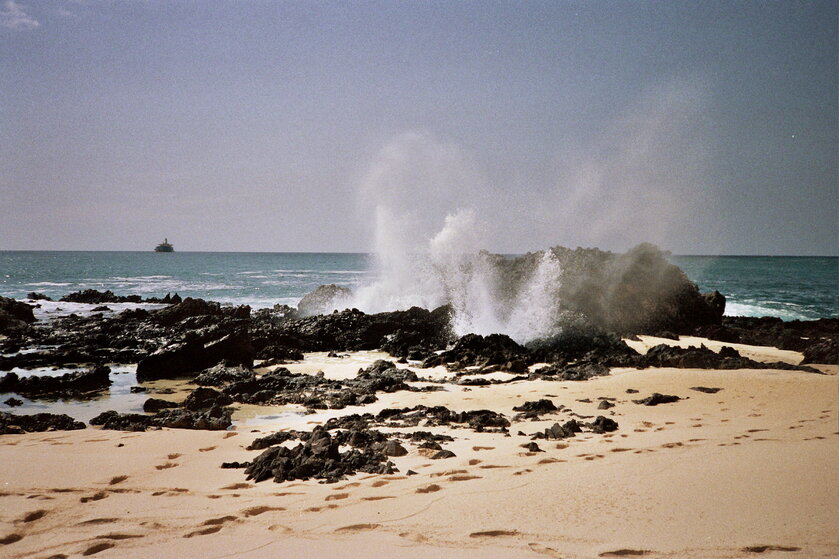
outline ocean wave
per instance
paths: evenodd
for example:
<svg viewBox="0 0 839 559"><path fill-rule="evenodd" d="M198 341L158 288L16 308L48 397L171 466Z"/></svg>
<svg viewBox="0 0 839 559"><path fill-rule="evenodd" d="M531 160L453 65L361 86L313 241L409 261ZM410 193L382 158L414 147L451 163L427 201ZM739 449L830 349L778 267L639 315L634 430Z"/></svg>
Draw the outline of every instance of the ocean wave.
<svg viewBox="0 0 839 559"><path fill-rule="evenodd" d="M767 316L780 318L787 321L792 320L807 320L818 318L800 310L802 306L792 303L768 302L759 304L755 302L737 302L727 301L725 315L730 316L761 317Z"/></svg>

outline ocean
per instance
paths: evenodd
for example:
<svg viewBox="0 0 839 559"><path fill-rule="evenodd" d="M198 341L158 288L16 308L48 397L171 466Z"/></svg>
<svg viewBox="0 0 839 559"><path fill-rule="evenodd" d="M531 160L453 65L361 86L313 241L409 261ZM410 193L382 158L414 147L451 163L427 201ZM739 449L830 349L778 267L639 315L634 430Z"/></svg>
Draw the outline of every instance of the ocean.
<svg viewBox="0 0 839 559"><path fill-rule="evenodd" d="M41 319L73 313L90 314L96 306L59 302L61 296L84 289L111 290L118 295L136 294L145 297L163 297L168 293L207 299L235 305L246 304L254 308L267 308L277 304L296 305L303 296L323 284L336 284L352 288L362 288L382 279L373 272L373 260L369 254L325 253L78 252L0 251L0 295L24 300L31 291L53 298L54 302L39 301L35 314ZM727 297L727 315L774 316L787 320L837 316L837 294L839 290L839 258L678 256L670 258L704 291L718 290ZM3 394L2 401L12 395L24 403L14 411L26 414L40 412L65 413L85 422L110 408L122 413L139 413L148 394L131 391L137 385L135 365L111 364L111 388L95 398L73 399L30 399L18 394ZM267 409L248 412L238 410L233 417L235 425L253 425L275 420L285 412ZM46 367L35 369L13 369L17 375L60 375L75 369ZM187 390L186 381L157 381L145 385L153 391L161 389ZM134 304L108 304L115 313ZM7 404L0 404L0 412L10 409Z"/></svg>
<svg viewBox="0 0 839 559"><path fill-rule="evenodd" d="M57 300L64 295L84 289L110 290L119 295L137 294L143 297L163 297L168 293L207 299L235 305L246 304L254 308L266 308L278 304L296 305L303 296L323 284L336 284L356 289L375 280L371 255L359 253L326 253L92 252L0 251L0 295L24 300L29 292L38 292ZM836 317L839 313L839 257L672 256L671 261L682 269L704 291L718 290L727 297L726 314L736 316L774 316L786 320Z"/></svg>

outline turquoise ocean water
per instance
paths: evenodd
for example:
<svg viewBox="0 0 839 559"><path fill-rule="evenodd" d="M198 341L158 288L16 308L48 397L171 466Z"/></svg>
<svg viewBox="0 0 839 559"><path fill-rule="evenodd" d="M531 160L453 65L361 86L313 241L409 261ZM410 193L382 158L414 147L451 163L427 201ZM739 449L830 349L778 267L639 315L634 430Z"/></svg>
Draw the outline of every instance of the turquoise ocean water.
<svg viewBox="0 0 839 559"><path fill-rule="evenodd" d="M55 299L72 292L84 289L111 290L120 295L163 296L169 293L202 298L233 304L248 304L255 308L270 307L277 303L295 305L301 297L322 284L336 284L354 288L373 280L370 255L354 253L322 253L88 252L0 251L0 295L23 300L29 292L37 291ZM718 290L728 298L726 315L775 316L788 320L837 316L837 298L839 294L839 257L673 256L671 260L705 291Z"/></svg>

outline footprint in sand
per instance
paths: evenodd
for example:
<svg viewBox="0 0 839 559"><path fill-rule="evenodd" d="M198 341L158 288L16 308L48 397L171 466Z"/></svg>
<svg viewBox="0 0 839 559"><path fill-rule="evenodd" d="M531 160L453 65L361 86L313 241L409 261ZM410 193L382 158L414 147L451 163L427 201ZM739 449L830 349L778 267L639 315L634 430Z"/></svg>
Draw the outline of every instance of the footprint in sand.
<svg viewBox="0 0 839 559"><path fill-rule="evenodd" d="M183 455L179 453L171 453L173 454L168 454L167 457L168 460L173 460L178 458Z"/></svg>
<svg viewBox="0 0 839 559"><path fill-rule="evenodd" d="M230 485L222 487L221 490L232 490L247 489L253 487L253 485L248 483L235 483Z"/></svg>
<svg viewBox="0 0 839 559"><path fill-rule="evenodd" d="M171 462L166 462L166 463L159 465L154 466L157 470L161 470L173 468L178 466L179 464Z"/></svg>
<svg viewBox="0 0 839 559"><path fill-rule="evenodd" d="M633 556L641 556L646 555L651 552L646 550L624 549L619 549L619 550L604 552L599 554L599 557L610 557Z"/></svg>
<svg viewBox="0 0 839 559"><path fill-rule="evenodd" d="M187 533L182 538L190 538L203 535L208 535L219 532L222 528L222 525L217 525Z"/></svg>
<svg viewBox="0 0 839 559"><path fill-rule="evenodd" d="M237 516L228 515L221 517L217 518L209 519L203 522L202 525L208 526L212 526L224 524L224 523L237 520Z"/></svg>
<svg viewBox="0 0 839 559"><path fill-rule="evenodd" d="M108 497L108 494L104 492L98 492L92 496L86 497L82 497L80 500L81 503L86 503L90 501L96 501L104 499Z"/></svg>
<svg viewBox="0 0 839 559"><path fill-rule="evenodd" d="M448 477L448 481L452 482L465 481L476 479L482 479L482 477L473 475L456 475Z"/></svg>
<svg viewBox="0 0 839 559"><path fill-rule="evenodd" d="M424 535L419 533L411 532L404 532L399 534L399 538L400 537L419 543L427 542L428 538Z"/></svg>
<svg viewBox="0 0 839 559"><path fill-rule="evenodd" d="M472 449L474 451L493 450L495 449L495 447L487 446L473 446Z"/></svg>
<svg viewBox="0 0 839 559"><path fill-rule="evenodd" d="M106 534L98 536L99 539L122 540L132 539L136 539L146 537L143 535L135 534L108 533L110 534Z"/></svg>
<svg viewBox="0 0 839 559"><path fill-rule="evenodd" d="M349 497L349 493L340 493L336 494L329 495L323 500L327 501L340 500L345 499Z"/></svg>
<svg viewBox="0 0 839 559"><path fill-rule="evenodd" d="M536 464L540 465L544 465L554 463L566 462L568 461L564 460L553 458L544 458L546 459L542 459Z"/></svg>
<svg viewBox="0 0 839 559"><path fill-rule="evenodd" d="M483 465L479 467L482 469L504 469L509 468L512 466L500 465Z"/></svg>
<svg viewBox="0 0 839 559"><path fill-rule="evenodd" d="M250 517L257 516L266 512L275 511L282 511L287 510L283 507L257 506L241 510L242 514L246 517Z"/></svg>
<svg viewBox="0 0 839 559"><path fill-rule="evenodd" d="M227 432L223 437L223 439L227 439L233 437L238 436L239 433L235 432Z"/></svg>
<svg viewBox="0 0 839 559"><path fill-rule="evenodd" d="M201 452L206 452L214 450L218 447L214 446L209 446L211 447L200 448L198 449L200 453Z"/></svg>
<svg viewBox="0 0 839 559"><path fill-rule="evenodd" d="M375 496L371 497L366 497L362 498L362 500L367 501L375 501L396 498L393 496Z"/></svg>
<svg viewBox="0 0 839 559"><path fill-rule="evenodd" d="M49 512L44 510L37 510L27 513L17 522L28 523L41 519Z"/></svg>
<svg viewBox="0 0 839 559"><path fill-rule="evenodd" d="M96 518L85 521L80 522L76 524L77 526L92 525L98 525L114 523L118 521L118 518Z"/></svg>
<svg viewBox="0 0 839 559"><path fill-rule="evenodd" d="M14 543L23 539L23 536L19 534L10 534L10 535L0 538L0 545L6 545Z"/></svg>
<svg viewBox="0 0 839 559"><path fill-rule="evenodd" d="M555 549L547 547L541 544L535 543L529 543L528 545L530 549L536 553L540 554L545 555L554 559L562 559L562 556Z"/></svg>
<svg viewBox="0 0 839 559"><path fill-rule="evenodd" d="M340 527L335 530L335 532L343 532L348 531L353 532L357 531L372 530L377 528L381 525L372 523L365 523L363 524L357 524Z"/></svg>
<svg viewBox="0 0 839 559"><path fill-rule="evenodd" d="M105 550L115 547L115 544L107 542L102 542L94 545L88 548L81 553L84 556L88 556L93 555Z"/></svg>
<svg viewBox="0 0 839 559"><path fill-rule="evenodd" d="M468 471L463 469L456 470L449 470L441 472L432 473L431 476L434 477L441 477L468 473Z"/></svg>
<svg viewBox="0 0 839 559"><path fill-rule="evenodd" d="M756 546L750 546L742 548L741 551L751 553L755 553L759 554L768 551L772 551L793 552L802 550L800 547L789 546L767 545L758 545Z"/></svg>
<svg viewBox="0 0 839 559"><path fill-rule="evenodd" d="M112 478L109 482L109 485L115 485L120 483L128 479L129 476L125 475L119 475L121 476L116 476Z"/></svg>
<svg viewBox="0 0 839 559"><path fill-rule="evenodd" d="M469 538L495 537L510 536L514 536L518 534L518 532L514 530L489 530L488 531L484 531L469 533Z"/></svg>
<svg viewBox="0 0 839 559"><path fill-rule="evenodd" d="M380 481L376 481L371 484L372 487L381 487L389 484L390 483L389 481L379 480Z"/></svg>
<svg viewBox="0 0 839 559"><path fill-rule="evenodd" d="M469 465L472 466L479 464L483 461L479 459L470 459L468 462Z"/></svg>
<svg viewBox="0 0 839 559"><path fill-rule="evenodd" d="M422 494L427 493L431 493L439 491L443 488L436 484L431 484L424 487L420 487L416 489L416 493L420 493Z"/></svg>

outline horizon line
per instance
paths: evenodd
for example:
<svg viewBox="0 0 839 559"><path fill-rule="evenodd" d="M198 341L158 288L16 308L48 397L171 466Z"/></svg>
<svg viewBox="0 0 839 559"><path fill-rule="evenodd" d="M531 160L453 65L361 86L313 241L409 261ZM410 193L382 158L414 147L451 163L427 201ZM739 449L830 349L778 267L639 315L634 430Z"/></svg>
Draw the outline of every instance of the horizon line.
<svg viewBox="0 0 839 559"><path fill-rule="evenodd" d="M171 253L157 253L153 250L97 249L93 250L87 249L0 249L0 253L17 252L50 252L73 253L95 252L104 253L145 253L168 254L334 254L375 256L375 251L297 251L293 250L283 251L219 251L203 250L175 251ZM703 254L683 253L679 254L661 249L666 256L681 257L705 257L709 258L724 257L777 257L800 258L839 258L839 254L721 254ZM494 252L504 256L521 256L534 251L525 252ZM576 247L588 249L592 248L620 254L618 251L599 249L599 247Z"/></svg>

